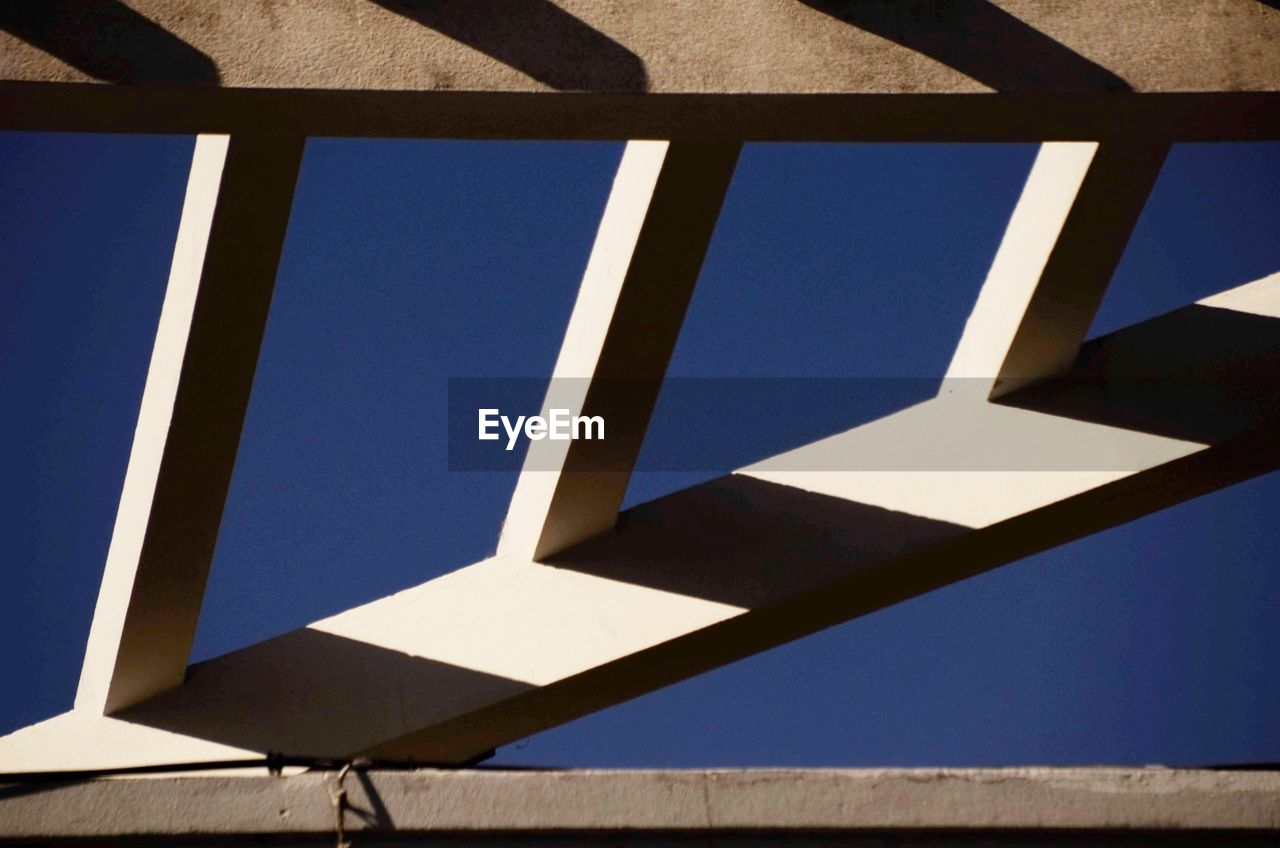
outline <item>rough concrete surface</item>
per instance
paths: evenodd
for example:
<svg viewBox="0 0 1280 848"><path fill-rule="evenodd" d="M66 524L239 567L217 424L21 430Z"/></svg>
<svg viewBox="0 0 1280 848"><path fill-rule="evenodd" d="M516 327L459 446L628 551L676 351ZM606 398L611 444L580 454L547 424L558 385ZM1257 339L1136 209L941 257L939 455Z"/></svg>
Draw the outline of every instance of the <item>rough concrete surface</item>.
<svg viewBox="0 0 1280 848"><path fill-rule="evenodd" d="M351 806L343 818L346 830L392 832L403 835L449 832L492 833L825 831L1028 830L1158 832L1176 830L1251 832L1280 832L1280 773L1136 768L1020 768L1008 769L727 770L723 771L563 771L351 772L345 779ZM307 773L292 777L182 777L102 780L62 786L13 786L0 789L0 841L102 837L323 834L334 832L333 773Z"/></svg>
<svg viewBox="0 0 1280 848"><path fill-rule="evenodd" d="M214 85L263 88L514 91L957 93L993 91L1274 91L1280 88L1280 10L1256 0L965 0L961 2L844 2L840 0L332 0L130 0L129 4L52 1L10 4L0 11L0 80Z"/></svg>

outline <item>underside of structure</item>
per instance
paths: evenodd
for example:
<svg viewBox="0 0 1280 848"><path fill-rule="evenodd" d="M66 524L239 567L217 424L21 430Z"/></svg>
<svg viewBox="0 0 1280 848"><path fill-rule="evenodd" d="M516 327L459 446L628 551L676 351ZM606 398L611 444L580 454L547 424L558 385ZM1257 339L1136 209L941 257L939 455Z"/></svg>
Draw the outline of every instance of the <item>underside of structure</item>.
<svg viewBox="0 0 1280 848"><path fill-rule="evenodd" d="M261 757L269 752L463 765L515 740L835 624L1280 467L1280 272L1085 343L1088 328L1171 145L1185 140L1280 140L1280 8L1253 0L850 2L803 0L448 2L14 2L0 12L0 129L198 134L159 327L74 710L0 739L0 770L38 772ZM456 572L221 657L189 666L190 651L246 410L304 145L308 136L628 139L554 371L558 405L612 422L609 442L539 443L518 482L495 555ZM743 142L750 140L1027 141L1043 142L936 398L620 514L620 506ZM1014 833L1232 831L1249 838L1280 827L1280 785L1270 773L1038 772L866 772L349 776L363 787L374 830L542 834L601 829L641 833L829 831ZM71 783L52 793L0 793L0 839L318 833L333 824L320 776ZM218 798L235 823L165 819L191 792ZM104 808L132 811L95 828L83 819ZM441 802L381 801L420 790Z"/></svg>

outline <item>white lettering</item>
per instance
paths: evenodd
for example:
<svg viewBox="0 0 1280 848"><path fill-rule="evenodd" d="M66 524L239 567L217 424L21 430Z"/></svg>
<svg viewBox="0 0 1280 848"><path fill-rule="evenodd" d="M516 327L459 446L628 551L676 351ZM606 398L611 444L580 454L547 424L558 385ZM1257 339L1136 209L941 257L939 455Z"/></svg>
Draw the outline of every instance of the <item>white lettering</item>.
<svg viewBox="0 0 1280 848"><path fill-rule="evenodd" d="M539 441L545 439L556 441L605 439L605 424L603 416L584 416L570 415L569 409L550 409L548 419L541 416L518 416L513 419L503 414L496 408L480 408L478 412L478 439L484 441L499 440L498 426L507 434L505 450L512 451L522 433L529 440Z"/></svg>
<svg viewBox="0 0 1280 848"><path fill-rule="evenodd" d="M513 427L510 420L507 416L500 416L502 424L508 435L508 442L506 448L508 451L512 450L520 433L522 424L525 420L525 416L518 416Z"/></svg>
<svg viewBox="0 0 1280 848"><path fill-rule="evenodd" d="M495 408L484 408L478 410L478 417L479 421L478 426L479 431L478 436L478 440L498 440L499 436L497 432L489 432L490 428L496 428L499 422L492 417L498 415L499 410Z"/></svg>
<svg viewBox="0 0 1280 848"><path fill-rule="evenodd" d="M587 440L598 439L605 439L604 420L602 416L574 416L572 420L572 439L582 438ZM592 426L597 426L597 435L592 435ZM579 426L582 425L583 434L581 436Z"/></svg>
<svg viewBox="0 0 1280 848"><path fill-rule="evenodd" d="M549 438L553 440L568 440L570 437L569 432L570 418L568 409L551 409L551 416L549 420L550 426Z"/></svg>

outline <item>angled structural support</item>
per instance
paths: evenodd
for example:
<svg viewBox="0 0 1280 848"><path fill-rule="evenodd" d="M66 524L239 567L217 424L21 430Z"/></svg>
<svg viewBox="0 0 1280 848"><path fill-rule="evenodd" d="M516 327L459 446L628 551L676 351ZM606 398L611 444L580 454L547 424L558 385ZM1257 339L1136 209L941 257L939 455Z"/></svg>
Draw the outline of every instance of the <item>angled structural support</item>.
<svg viewBox="0 0 1280 848"><path fill-rule="evenodd" d="M1272 389L1280 355L1279 278L1271 277L1089 342L1068 373L992 402L970 396L940 397L701 485L625 511L615 532L595 537L539 564L526 554L502 554L435 580L250 647L192 666L186 684L119 714L135 732L145 729L243 751L288 750L323 755L365 754L457 763L551 726L1031 554L1280 467L1280 401ZM43 738L57 746L56 718Z"/></svg>
<svg viewBox="0 0 1280 848"><path fill-rule="evenodd" d="M301 136L253 136L202 136L197 139L174 256L104 575L76 698L76 709L110 713L182 684L251 389L304 144Z"/></svg>
<svg viewBox="0 0 1280 848"><path fill-rule="evenodd" d="M1099 144L1088 142L1055 142L1042 145L949 367L944 391L979 391L995 398L1066 370L1073 363L1170 147L1167 143L1110 141Z"/></svg>
<svg viewBox="0 0 1280 848"><path fill-rule="evenodd" d="M511 26L493 29L483 7L370 2L352 19L346 0L264 1L231 13L192 14L172 0L129 0L68 17L57 2L0 8L0 129L231 133L198 140L173 268L74 710L0 739L0 759L11 768L69 768L234 757L271 750L323 756L373 755L459 764L523 736L1081 536L1280 467L1280 275L1081 344L1172 141L1280 139L1280 10L1253 0L1182 0L1071 4L1016 0L931 5L929 20L900 4L775 0L686 0L624 5L574 0L513 4ZM495 556L436 580L192 667L186 664L249 396L306 135L490 138L671 139L628 144L545 402L610 422L606 441L542 442L528 455ZM617 514L743 140L1036 141L1046 138L939 395L898 413ZM1009 827L1158 828L1174 815L1187 826L1227 830L1276 827L1270 782L1159 774L1131 809L1114 804L1133 785L1128 775L1083 795L1055 780L1029 788L1042 805L1020 819L985 784L875 777L862 821L893 828L895 809L920 809L923 828L963 828L973 808ZM689 788L663 777L636 790L659 805L650 820L670 829L760 828L758 781L695 775ZM580 790L536 777L523 825L554 831L621 825L588 802L585 817L561 816L544 798ZM39 795L28 831L0 828L0 838L135 835L132 815L118 829L47 833ZM130 788L73 787L52 799L90 810L129 802ZM464 785L462 813L433 802L418 824L471 829ZM842 794L816 826L858 826ZM280 835L289 792L270 800L265 833ZM328 830L328 793L299 813ZM675 37L696 39L696 50L671 51ZM608 795L634 778L600 779ZM1168 44L1181 46L1176 72L1167 63Z"/></svg>
<svg viewBox="0 0 1280 848"><path fill-rule="evenodd" d="M148 557L148 546L109 585L129 588L126 605L106 605L95 638L115 619L124 631L106 687L128 686L102 710L94 702L0 742L0 747L74 764L86 741L106 737L195 757L275 750L330 756L364 754L460 764L520 737L1041 550L1279 466L1276 399L1263 389L1277 369L1276 278L1269 278L1080 346L1080 340L1159 166L1163 147L1051 143L1041 151L948 375L978 379L982 392L942 393L931 401L623 513L613 531L621 498L738 154L738 146L634 142L626 150L545 403L607 417L617 436L603 453L593 441L560 442L553 457L529 455L496 556L436 580L187 669L180 679L208 560ZM216 519L234 455L234 441L220 466L205 465L202 510L211 550ZM159 504L171 451L183 443L182 384L170 389L174 411L153 486ZM261 325L240 337L241 399L246 402ZM279 243L267 263L258 255L263 319ZM988 401L998 376L1012 373L1023 387ZM114 744L96 747L97 764L115 762L130 749ZM1045 339L1028 328L1062 319L1065 331ZM210 252L215 248L225 196L208 224ZM280 238L289 194L280 182L277 213ZM163 539L166 526L153 509L145 528ZM1163 394L1133 377L1171 377ZM196 299L186 333L196 339L202 300ZM238 434L242 407L217 433ZM204 259L201 297L216 265ZM194 366L188 339L182 374Z"/></svg>
<svg viewBox="0 0 1280 848"><path fill-rule="evenodd" d="M663 141L632 141L624 152L590 257L544 403L544 409L566 408L576 415L599 416L609 427L603 441L533 442L509 509L498 549L499 555L525 555L539 560L613 527L673 350L740 151L741 144L671 143Z"/></svg>

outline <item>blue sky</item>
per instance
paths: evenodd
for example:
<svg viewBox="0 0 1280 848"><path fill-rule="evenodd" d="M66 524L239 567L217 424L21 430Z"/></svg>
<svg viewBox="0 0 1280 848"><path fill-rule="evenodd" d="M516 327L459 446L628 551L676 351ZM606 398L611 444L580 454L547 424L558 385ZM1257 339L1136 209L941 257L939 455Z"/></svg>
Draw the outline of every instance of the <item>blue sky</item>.
<svg viewBox="0 0 1280 848"><path fill-rule="evenodd" d="M549 376L621 148L620 144L314 140L308 145L255 385L196 642L195 659L210 657L463 566L492 552L514 474L447 471L445 402L448 378ZM1179 763L1280 760L1280 569L1280 476L1272 474L863 618L501 749L498 762L580 766ZM192 146L191 138L0 133L0 541L0 676L0 733L70 706L111 530L171 254ZM915 377L924 388L944 370L1035 152L1029 145L824 145L749 145L743 154L670 368L673 377ZM1179 145L1171 155L1095 324L1107 331L1280 269L1280 144ZM661 401L644 452L706 452L705 472L638 474L627 497L631 504L883 413L884 398L789 396L786 379L775 380L750 426L685 433ZM768 415L787 404L804 414Z"/></svg>

